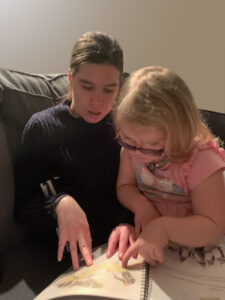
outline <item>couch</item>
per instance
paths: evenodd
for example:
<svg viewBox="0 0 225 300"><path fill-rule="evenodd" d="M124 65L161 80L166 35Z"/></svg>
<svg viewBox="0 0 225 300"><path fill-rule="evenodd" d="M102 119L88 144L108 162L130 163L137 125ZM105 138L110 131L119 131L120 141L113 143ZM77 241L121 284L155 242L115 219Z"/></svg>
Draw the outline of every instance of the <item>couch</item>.
<svg viewBox="0 0 225 300"><path fill-rule="evenodd" d="M33 299L38 293L69 266L70 262L66 260L59 264L56 259L56 250L52 248L41 240L33 236L29 229L24 227L20 224L16 223L13 216L14 200L14 174L13 170L14 164L17 158L20 140L24 126L32 114L36 112L58 103L65 97L68 89L68 83L66 74L56 74L46 75L25 73L11 70L1 69L0 72L0 201L1 205L0 214L0 277L3 270L3 274L0 286L0 299L21 300Z"/></svg>
<svg viewBox="0 0 225 300"><path fill-rule="evenodd" d="M54 279L70 265L70 261L66 260L60 263L56 262L56 250L51 248L45 243L36 237L26 228L16 222L13 217L14 197L14 183L16 179L13 172L14 164L17 158L20 140L24 126L32 114L36 112L57 104L65 97L68 89L68 82L66 74L53 74L47 75L22 72L6 69L0 69L0 202L1 206L0 213L0 261L3 274L0 284L0 299L20 300L28 300L32 299ZM207 122L212 131L217 135L225 142L225 114L205 110L201 110L202 115Z"/></svg>

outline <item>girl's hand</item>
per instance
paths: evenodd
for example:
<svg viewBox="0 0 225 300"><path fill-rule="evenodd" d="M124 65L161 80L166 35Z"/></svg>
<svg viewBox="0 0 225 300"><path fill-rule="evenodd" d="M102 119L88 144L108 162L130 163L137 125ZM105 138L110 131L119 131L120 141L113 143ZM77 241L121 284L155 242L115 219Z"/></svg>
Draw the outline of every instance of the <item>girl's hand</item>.
<svg viewBox="0 0 225 300"><path fill-rule="evenodd" d="M118 248L118 256L120 260L122 259L124 254L130 245L133 245L135 241L134 227L128 224L121 224L115 228L110 235L108 241L108 246L106 254L107 258L110 258L117 250ZM134 254L133 257L136 257L136 254Z"/></svg>
<svg viewBox="0 0 225 300"><path fill-rule="evenodd" d="M131 256L139 252L147 263L154 266L159 262L163 262L164 258L163 249L167 245L169 240L168 235L164 227L160 222L160 217L150 222L142 228L142 232L137 239L133 245L131 245L124 255L122 261L122 266L127 267L128 262Z"/></svg>
<svg viewBox="0 0 225 300"><path fill-rule="evenodd" d="M77 243L82 255L87 265L91 265L93 263L92 259L92 255L91 238L89 226L86 216L84 212L74 199L70 196L66 196L62 198L56 207L56 213L58 222L59 232L58 257L58 261L62 261L63 252L67 242L69 242L69 246L72 260L73 267L75 270L79 269L78 254Z"/></svg>

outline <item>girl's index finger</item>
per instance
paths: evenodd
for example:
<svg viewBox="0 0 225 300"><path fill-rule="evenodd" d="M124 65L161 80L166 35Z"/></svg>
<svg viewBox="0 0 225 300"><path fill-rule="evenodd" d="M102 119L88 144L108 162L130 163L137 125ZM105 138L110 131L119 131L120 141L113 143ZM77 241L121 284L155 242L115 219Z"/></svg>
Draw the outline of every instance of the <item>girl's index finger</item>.
<svg viewBox="0 0 225 300"><path fill-rule="evenodd" d="M138 246L136 242L131 246L130 246L126 252L125 253L122 259L122 267L125 267L126 268L128 264L129 259L133 256L135 256L138 251Z"/></svg>

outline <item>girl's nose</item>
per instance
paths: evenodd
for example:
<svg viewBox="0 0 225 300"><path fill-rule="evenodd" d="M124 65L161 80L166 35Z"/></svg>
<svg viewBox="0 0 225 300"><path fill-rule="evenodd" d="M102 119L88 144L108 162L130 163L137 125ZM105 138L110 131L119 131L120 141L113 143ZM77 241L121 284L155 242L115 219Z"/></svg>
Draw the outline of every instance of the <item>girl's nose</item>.
<svg viewBox="0 0 225 300"><path fill-rule="evenodd" d="M141 151L136 148L135 150L134 150L137 155L143 155L143 153L139 152Z"/></svg>

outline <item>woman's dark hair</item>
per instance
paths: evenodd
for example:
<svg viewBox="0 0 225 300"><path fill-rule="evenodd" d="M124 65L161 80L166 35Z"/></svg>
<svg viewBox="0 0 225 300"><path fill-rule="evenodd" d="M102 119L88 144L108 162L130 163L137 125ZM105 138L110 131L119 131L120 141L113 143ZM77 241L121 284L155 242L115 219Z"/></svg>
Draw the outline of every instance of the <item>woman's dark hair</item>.
<svg viewBox="0 0 225 300"><path fill-rule="evenodd" d="M70 67L71 75L74 76L78 72L80 64L86 63L90 63L111 65L117 68L122 75L123 69L123 52L118 42L114 38L107 34L99 32L87 32L81 36L74 46L72 50L71 58L70 63Z"/></svg>

